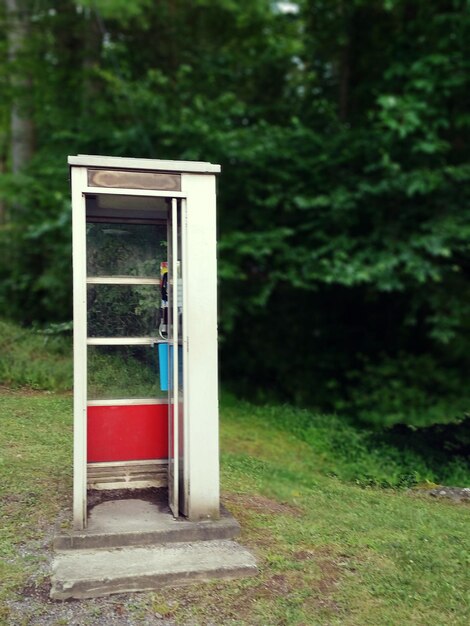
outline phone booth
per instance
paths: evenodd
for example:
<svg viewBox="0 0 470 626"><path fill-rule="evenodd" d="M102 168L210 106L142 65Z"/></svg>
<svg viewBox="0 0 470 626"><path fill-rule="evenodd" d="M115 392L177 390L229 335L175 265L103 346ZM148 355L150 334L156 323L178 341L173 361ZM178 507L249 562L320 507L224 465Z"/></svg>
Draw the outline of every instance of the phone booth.
<svg viewBox="0 0 470 626"><path fill-rule="evenodd" d="M74 490L73 507L74 527L78 530L87 527L87 489L108 489L168 487L169 506L174 517L183 516L192 521L219 518L218 388L217 357L216 257L216 176L221 166L208 163L79 155L68 157L71 173L73 220L74 361Z"/></svg>

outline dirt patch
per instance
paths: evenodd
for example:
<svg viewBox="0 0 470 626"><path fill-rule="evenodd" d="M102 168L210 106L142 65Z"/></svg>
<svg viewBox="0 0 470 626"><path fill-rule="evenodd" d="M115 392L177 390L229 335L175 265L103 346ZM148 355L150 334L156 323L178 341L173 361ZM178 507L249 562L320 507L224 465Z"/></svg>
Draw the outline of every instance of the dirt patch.
<svg viewBox="0 0 470 626"><path fill-rule="evenodd" d="M334 597L340 582L341 568L334 563L325 560L320 563L320 578L316 581L307 567L305 571L292 570L267 576L257 584L243 589L237 597L232 598L232 602L225 607L224 611L225 623L229 623L229 618L238 619L237 623L256 624L263 624L263 622L253 621L253 616L257 614L256 607L258 602L271 604L281 597L287 599L293 596L297 596L295 601L298 606L302 605L305 614L318 614L319 610L326 613L338 615L343 609L341 605ZM296 554L297 558L302 561L315 560L314 551L303 551ZM287 617L285 621L275 621L280 625L288 622Z"/></svg>
<svg viewBox="0 0 470 626"><path fill-rule="evenodd" d="M264 577L264 579L257 578L250 580L247 584L227 583L215 583L205 587L189 587L183 591L180 587L168 589L169 594L176 602L181 612L191 615L191 605L201 605L201 597L205 606L204 617L197 620L180 621L185 619L182 614L177 612L179 622L193 626L203 624L213 626L225 626L231 624L243 624L261 626L267 626L274 623L280 626L284 621L265 621L257 616L256 604L259 602L269 604L277 599L289 597L298 587L296 580L298 573L294 572L278 573Z"/></svg>
<svg viewBox="0 0 470 626"><path fill-rule="evenodd" d="M20 593L23 598L29 598L48 603L52 602L49 597L51 586L50 582L46 580L38 583L31 581L24 586Z"/></svg>
<svg viewBox="0 0 470 626"><path fill-rule="evenodd" d="M255 519L255 514L268 516L279 515L287 515L291 517L300 517L302 513L300 509L285 503L281 503L261 495L254 495L226 493L222 495L222 502L241 524L241 541L259 557L262 561L264 552L273 548L278 542L268 524L258 524Z"/></svg>
<svg viewBox="0 0 470 626"><path fill-rule="evenodd" d="M332 550L325 546L310 550L297 553L302 560L304 557L315 561L320 571L320 577L311 583L311 594L306 603L307 606L311 606L313 610L324 610L330 612L339 613L342 609L342 605L333 598L340 585L344 570L355 571L355 568L351 567L348 555L338 555Z"/></svg>
<svg viewBox="0 0 470 626"><path fill-rule="evenodd" d="M249 590L251 593L247 594L248 598L251 595L253 599L256 598L269 598L280 595L285 596L289 595L295 587L294 581L290 581L287 575L283 574L275 574L260 585Z"/></svg>
<svg viewBox="0 0 470 626"><path fill-rule="evenodd" d="M126 489L104 490L88 490L87 495L87 502L89 510L95 506L104 502L126 499L139 499L154 503L168 502L168 490L165 488L143 488L141 489Z"/></svg>
<svg viewBox="0 0 470 626"><path fill-rule="evenodd" d="M317 587L321 594L326 595L331 594L335 590L339 583L340 577L340 570L334 562L323 561L318 564L320 568L322 575L318 582Z"/></svg>
<svg viewBox="0 0 470 626"><path fill-rule="evenodd" d="M7 493L2 496L2 503L3 505L14 504L23 503L25 498L25 494L11 493Z"/></svg>
<svg viewBox="0 0 470 626"><path fill-rule="evenodd" d="M296 552L292 555L295 561L303 561L314 560L315 556L315 551L313 550L303 550L301 551Z"/></svg>
<svg viewBox="0 0 470 626"><path fill-rule="evenodd" d="M233 494L224 494L223 499L224 503L228 505L233 504L240 507L249 509L257 513L266 514L289 515L299 517L302 515L301 509L292 505L285 503L281 503L261 495Z"/></svg>

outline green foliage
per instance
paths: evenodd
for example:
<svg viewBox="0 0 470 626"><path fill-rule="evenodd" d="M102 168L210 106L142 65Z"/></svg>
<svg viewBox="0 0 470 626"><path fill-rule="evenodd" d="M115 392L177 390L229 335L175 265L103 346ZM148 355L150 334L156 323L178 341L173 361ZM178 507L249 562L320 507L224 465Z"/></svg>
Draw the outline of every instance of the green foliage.
<svg viewBox="0 0 470 626"><path fill-rule="evenodd" d="M0 194L16 208L12 218L0 227L0 247L2 251L2 262L0 266L0 307L5 315L27 324L37 321L41 323L62 322L71 318L71 284L72 276L71 253L71 215L69 194L64 177L64 172L56 169L51 163L37 163L29 174L14 177L10 175L0 178Z"/></svg>
<svg viewBox="0 0 470 626"><path fill-rule="evenodd" d="M307 444L309 452L305 452L317 472L364 486L372 485L384 487L408 487L425 482L465 486L470 482L469 445L470 417L458 424L428 428L404 427L385 430L380 430L337 415L323 415L285 405L254 405L240 402L229 396L224 398L221 414L234 421L240 429L259 429L258 437L268 437L269 428L279 429Z"/></svg>
<svg viewBox="0 0 470 626"><path fill-rule="evenodd" d="M9 219L0 229L0 246L8 261L0 267L0 306L7 315L25 323L70 321L70 224L65 159L67 152L209 160L223 164L219 188L222 364L224 378L245 394L266 394L326 409L351 410L366 419L422 424L449 419L468 411L468 398L463 391L469 369L470 292L469 269L470 214L469 117L466 104L470 66L466 52L470 23L466 0L444 1L366 0L296 3L291 11L267 0L173 2L69 1L33 7L27 57L7 69L7 49L0 46L0 79L6 88L2 112L14 96L7 84L8 70L33 74L34 121L37 129L37 154L23 175L1 177L0 198L7 202ZM0 113L4 129L9 115Z"/></svg>
<svg viewBox="0 0 470 626"><path fill-rule="evenodd" d="M349 394L348 398L336 402L336 408L358 415L365 421L382 424L389 426L399 423L421 426L437 423L449 423L469 415L470 397L465 381L465 377L457 370L442 367L437 361L428 355L414 356L399 353L395 359L385 358L377 363L365 363L362 369L352 372L348 372Z"/></svg>
<svg viewBox="0 0 470 626"><path fill-rule="evenodd" d="M91 399L111 398L154 397L162 395L159 385L159 369L158 354L155 347L139 346L109 347L94 347L90 346L88 350L88 394Z"/></svg>
<svg viewBox="0 0 470 626"><path fill-rule="evenodd" d="M0 385L16 388L28 386L32 389L54 391L63 391L70 390L72 386L71 342L69 338L46 331L28 331L8 322L0 321Z"/></svg>
<svg viewBox="0 0 470 626"><path fill-rule="evenodd" d="M75 0L77 7L81 7L93 11L99 11L104 18L116 18L124 21L142 15L145 10L148 9L151 0L133 0L131 3L126 0Z"/></svg>

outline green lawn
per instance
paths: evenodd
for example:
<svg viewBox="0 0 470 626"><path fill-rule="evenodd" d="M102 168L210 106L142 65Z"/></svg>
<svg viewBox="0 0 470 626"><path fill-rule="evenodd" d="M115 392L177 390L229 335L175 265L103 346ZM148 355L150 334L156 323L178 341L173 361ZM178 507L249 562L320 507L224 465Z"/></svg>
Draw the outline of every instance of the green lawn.
<svg viewBox="0 0 470 626"><path fill-rule="evenodd" d="M310 439L289 431L280 418L273 423L273 411L282 415L283 409L253 407L228 398L221 410L222 482L224 501L243 525L241 541L252 548L259 560L260 575L246 580L218 582L118 598L119 614L130 624L137 624L157 613L180 623L205 624L313 625L470 624L468 589L470 585L470 508L466 505L434 500L405 490L365 487L341 477L348 467L339 452L334 459L326 446L315 449ZM3 511L0 520L0 546L2 561L0 568L0 624L22 624L9 602L27 586L44 584L44 575L37 575L46 550L38 548L62 509L71 505L71 396L40 392L12 391L4 389L0 396L0 492ZM100 624L100 612L117 606L89 600L89 618L81 619L83 624ZM51 607L45 602L34 609L47 615ZM293 420L296 411L284 410Z"/></svg>

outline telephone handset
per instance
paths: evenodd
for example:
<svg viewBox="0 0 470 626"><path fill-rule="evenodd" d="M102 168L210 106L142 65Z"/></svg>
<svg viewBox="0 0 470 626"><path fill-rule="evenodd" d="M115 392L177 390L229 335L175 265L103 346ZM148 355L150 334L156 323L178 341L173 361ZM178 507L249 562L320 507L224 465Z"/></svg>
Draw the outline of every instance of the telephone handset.
<svg viewBox="0 0 470 626"><path fill-rule="evenodd" d="M160 279L161 295L160 318L159 327L158 331L161 338L165 340L168 338L168 262L161 262L160 267Z"/></svg>

